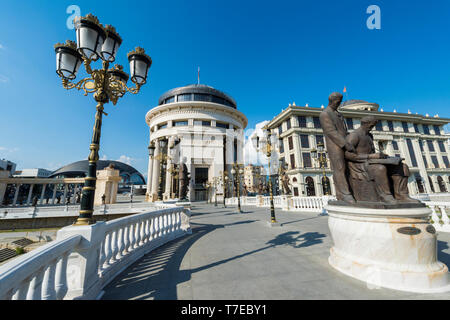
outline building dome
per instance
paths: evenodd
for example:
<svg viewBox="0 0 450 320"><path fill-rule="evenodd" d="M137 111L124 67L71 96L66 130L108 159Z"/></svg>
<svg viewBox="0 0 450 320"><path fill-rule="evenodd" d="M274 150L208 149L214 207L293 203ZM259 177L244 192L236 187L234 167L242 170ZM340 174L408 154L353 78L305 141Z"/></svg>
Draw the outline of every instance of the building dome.
<svg viewBox="0 0 450 320"><path fill-rule="evenodd" d="M107 167L111 164L113 164L115 169L119 171L119 175L123 178L122 183L128 184L141 185L145 185L145 180L141 173L140 173L134 168L124 163L118 161L108 160L98 160L97 165L97 170L102 170ZM89 160L84 160L69 164L51 173L49 178L62 177L68 178L81 177L86 177L88 172L89 164Z"/></svg>
<svg viewBox="0 0 450 320"><path fill-rule="evenodd" d="M227 106L232 108L237 109L237 105L235 100L228 95L212 87L206 85L198 84L195 84L176 88L170 90L165 93L159 98L158 105L162 105L170 103L188 101L200 101L216 103Z"/></svg>
<svg viewBox="0 0 450 320"><path fill-rule="evenodd" d="M339 107L344 109L351 110L361 110L374 111L378 111L379 107L379 105L375 103L371 103L363 100L352 99L352 100L343 101Z"/></svg>

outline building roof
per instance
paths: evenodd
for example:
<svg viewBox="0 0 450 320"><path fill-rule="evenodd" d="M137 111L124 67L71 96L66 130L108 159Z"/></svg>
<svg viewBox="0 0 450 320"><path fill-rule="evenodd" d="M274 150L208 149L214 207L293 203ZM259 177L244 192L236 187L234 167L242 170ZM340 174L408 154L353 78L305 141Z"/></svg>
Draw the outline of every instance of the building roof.
<svg viewBox="0 0 450 320"><path fill-rule="evenodd" d="M89 164L89 160L82 160L67 165L51 173L49 178L53 178L59 176L74 177L87 176ZM119 175L124 176L130 177L134 176L140 180L139 183L133 182L135 184L145 184L145 180L141 173L131 166L121 162L112 160L98 160L97 165L97 170L102 170L107 167L111 164L113 164L115 169L119 171Z"/></svg>
<svg viewBox="0 0 450 320"><path fill-rule="evenodd" d="M204 101L222 104L236 109L237 105L236 101L230 96L221 91L209 86L201 84L193 84L182 87L178 87L170 90L165 93L159 98L158 105L168 103L167 100L171 98L179 95L190 94L198 94L198 96L194 95L191 101Z"/></svg>

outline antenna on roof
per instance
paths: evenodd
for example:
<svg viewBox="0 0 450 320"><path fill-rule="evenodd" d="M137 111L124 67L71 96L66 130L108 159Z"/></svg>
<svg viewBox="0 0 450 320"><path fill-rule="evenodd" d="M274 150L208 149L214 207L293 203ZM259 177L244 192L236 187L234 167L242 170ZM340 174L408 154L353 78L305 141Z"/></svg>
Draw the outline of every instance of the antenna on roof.
<svg viewBox="0 0 450 320"><path fill-rule="evenodd" d="M200 83L200 67L198 67L198 86Z"/></svg>

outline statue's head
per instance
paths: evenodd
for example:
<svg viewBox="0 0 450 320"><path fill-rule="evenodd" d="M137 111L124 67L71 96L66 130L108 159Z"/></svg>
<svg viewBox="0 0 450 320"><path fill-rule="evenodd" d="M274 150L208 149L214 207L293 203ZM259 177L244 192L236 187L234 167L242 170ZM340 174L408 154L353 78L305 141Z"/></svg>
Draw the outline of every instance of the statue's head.
<svg viewBox="0 0 450 320"><path fill-rule="evenodd" d="M327 105L335 110L339 107L343 99L343 95L339 92L333 92L329 97L329 105Z"/></svg>
<svg viewBox="0 0 450 320"><path fill-rule="evenodd" d="M374 116L366 116L361 119L361 126L369 130L369 131L375 127L378 121Z"/></svg>

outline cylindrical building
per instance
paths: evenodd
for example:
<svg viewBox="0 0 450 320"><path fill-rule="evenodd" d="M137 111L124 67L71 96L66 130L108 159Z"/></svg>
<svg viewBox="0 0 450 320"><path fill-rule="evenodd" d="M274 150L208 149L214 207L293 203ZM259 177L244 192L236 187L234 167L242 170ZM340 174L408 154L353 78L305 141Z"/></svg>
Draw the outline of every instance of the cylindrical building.
<svg viewBox="0 0 450 320"><path fill-rule="evenodd" d="M149 111L145 117L150 131L150 144L155 147L154 157L149 157L147 192L147 201L154 201L158 199L158 194L163 193L163 199L178 198L178 182L177 173L181 163L185 163L190 174L190 182L188 196L191 201L204 200L208 197L205 182L212 182L214 177L221 177L226 170L230 179L231 166L234 162L243 163L244 130L248 122L246 116L238 110L235 100L225 93L205 85L190 85L170 90L160 97L158 105ZM219 195L223 195L223 188L221 184L216 191ZM162 149L160 145L161 140L166 142ZM169 158L161 157L161 154L170 156Z"/></svg>

